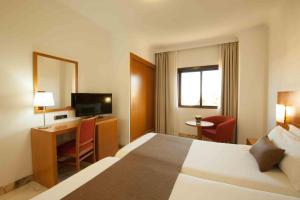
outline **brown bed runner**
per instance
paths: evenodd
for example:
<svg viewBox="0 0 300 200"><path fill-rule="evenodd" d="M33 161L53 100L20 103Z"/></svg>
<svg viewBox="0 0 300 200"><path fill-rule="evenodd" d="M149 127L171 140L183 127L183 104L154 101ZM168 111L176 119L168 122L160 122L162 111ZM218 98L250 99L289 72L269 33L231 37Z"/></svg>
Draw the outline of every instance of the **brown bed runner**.
<svg viewBox="0 0 300 200"><path fill-rule="evenodd" d="M190 147L192 140L190 139L158 134L144 144L134 150L126 156L103 172L62 199L67 200L148 200L164 200L169 198L176 180Z"/></svg>

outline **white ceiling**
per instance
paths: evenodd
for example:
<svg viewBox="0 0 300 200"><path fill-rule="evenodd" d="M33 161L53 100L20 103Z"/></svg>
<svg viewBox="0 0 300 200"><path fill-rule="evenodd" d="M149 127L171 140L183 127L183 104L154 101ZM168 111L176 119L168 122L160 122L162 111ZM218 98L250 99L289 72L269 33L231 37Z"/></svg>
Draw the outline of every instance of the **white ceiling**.
<svg viewBox="0 0 300 200"><path fill-rule="evenodd" d="M101 27L115 34L123 34L142 38L155 46L164 46L191 41L202 40L206 38L217 37L263 23L267 20L269 13L279 6L282 0L59 0L59 1L97 24Z"/></svg>

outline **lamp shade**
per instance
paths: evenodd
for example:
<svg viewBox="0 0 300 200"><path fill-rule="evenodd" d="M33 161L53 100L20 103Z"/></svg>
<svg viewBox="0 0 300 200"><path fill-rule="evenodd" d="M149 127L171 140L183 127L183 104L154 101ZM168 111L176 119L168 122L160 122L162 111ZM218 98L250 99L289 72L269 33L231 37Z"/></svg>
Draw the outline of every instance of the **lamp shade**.
<svg viewBox="0 0 300 200"><path fill-rule="evenodd" d="M34 101L34 106L52 106L56 105L54 103L54 101L52 92L37 92L36 94L35 92Z"/></svg>

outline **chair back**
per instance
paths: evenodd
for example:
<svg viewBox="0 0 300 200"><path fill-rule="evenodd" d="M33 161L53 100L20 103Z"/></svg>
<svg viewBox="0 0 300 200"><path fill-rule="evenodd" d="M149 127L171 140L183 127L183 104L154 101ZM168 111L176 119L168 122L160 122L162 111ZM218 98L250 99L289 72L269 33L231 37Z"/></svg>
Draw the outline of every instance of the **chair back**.
<svg viewBox="0 0 300 200"><path fill-rule="evenodd" d="M93 118L83 119L81 120L79 129L77 134L78 138L79 146L81 146L86 144L90 142L94 142L95 138L95 129L96 119L94 116Z"/></svg>
<svg viewBox="0 0 300 200"><path fill-rule="evenodd" d="M203 134L209 138L213 139L214 141L221 142L232 142L233 138L234 131L236 126L236 120L234 117L224 116L212 116L210 117L204 118L203 120L211 122L215 123L214 124L214 126L206 129L213 129L215 130L215 134L212 134L208 131L207 133L205 128L204 130L203 128Z"/></svg>
<svg viewBox="0 0 300 200"><path fill-rule="evenodd" d="M232 141L234 137L233 138L234 131L236 127L236 119L232 117L226 117L226 120L218 125L216 131L217 129L217 133L221 134L223 138L224 142L234 142Z"/></svg>
<svg viewBox="0 0 300 200"><path fill-rule="evenodd" d="M204 118L202 119L205 121L213 122L214 123L214 127L215 129L218 125L231 119L233 117L229 117L220 115L221 116L212 116Z"/></svg>

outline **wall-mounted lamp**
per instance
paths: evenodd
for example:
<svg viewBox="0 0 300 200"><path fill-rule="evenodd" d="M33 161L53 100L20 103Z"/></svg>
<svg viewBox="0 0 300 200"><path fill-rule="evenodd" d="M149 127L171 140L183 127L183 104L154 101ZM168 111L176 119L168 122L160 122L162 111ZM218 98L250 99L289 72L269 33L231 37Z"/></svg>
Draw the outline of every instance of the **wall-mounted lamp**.
<svg viewBox="0 0 300 200"><path fill-rule="evenodd" d="M290 117L294 116L295 112L295 108L292 106L288 106L281 104L277 104L276 107L276 121L280 123L289 123L290 121Z"/></svg>
<svg viewBox="0 0 300 200"><path fill-rule="evenodd" d="M285 121L285 113L286 115L285 110L285 106L281 104L277 104L276 107L276 121L282 123L286 122Z"/></svg>

